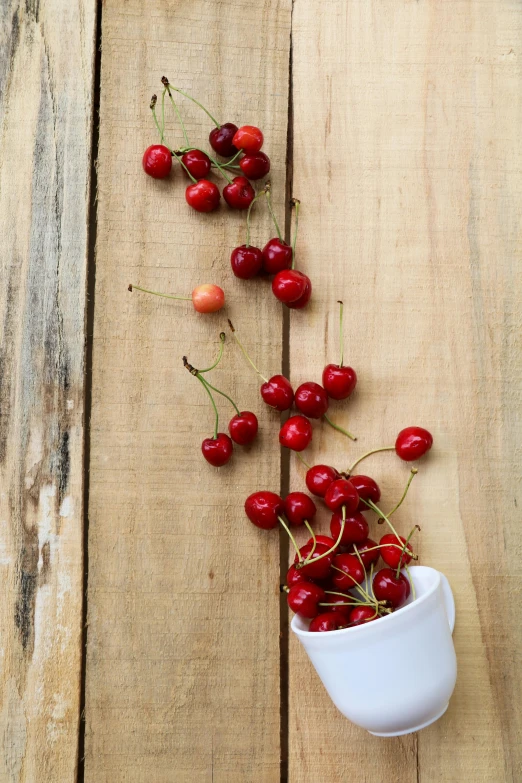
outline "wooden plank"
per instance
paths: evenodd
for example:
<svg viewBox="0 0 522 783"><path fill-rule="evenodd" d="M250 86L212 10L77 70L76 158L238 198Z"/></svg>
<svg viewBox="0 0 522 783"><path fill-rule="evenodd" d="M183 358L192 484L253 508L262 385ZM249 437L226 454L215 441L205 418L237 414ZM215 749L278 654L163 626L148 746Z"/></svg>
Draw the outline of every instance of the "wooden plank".
<svg viewBox="0 0 522 783"><path fill-rule="evenodd" d="M84 368L85 317L95 21L95 0L28 2L7 1L1 8L0 77L1 152L0 157L0 234L3 242L0 263L0 580L3 590L0 605L0 781L4 783L72 781L76 779L81 670Z"/></svg>
<svg viewBox="0 0 522 783"><path fill-rule="evenodd" d="M358 392L349 403L335 405L335 415L360 436L355 447L326 432L315 437L310 459L346 466L354 455L391 440L403 425L422 423L435 433L435 447L421 469L399 523L404 531L419 521L422 561L446 572L454 588L457 605L456 645L459 663L458 684L447 715L417 736L386 740L374 738L350 724L334 709L297 642L290 643L290 781L319 781L505 781L520 780L521 683L516 673L522 647L519 613L521 571L517 533L520 522L520 366L521 282L520 270L521 146L519 130L522 124L520 51L522 19L518 2L371 2L325 0L320 16L312 0L298 0L293 16L294 193L303 199L299 263L315 282L312 310L292 314L290 360L293 382L319 377L325 362L336 360L338 348L336 300L342 295L346 304L346 358L359 372ZM409 469L387 453L367 462L366 470L382 484L386 506L399 495ZM303 468L293 463L292 487L303 486Z"/></svg>
<svg viewBox="0 0 522 783"><path fill-rule="evenodd" d="M89 549L88 652L86 695L86 782L109 783L279 780L279 555L277 535L266 535L246 523L242 507L245 497L258 487L279 487L279 460L274 458L279 418L263 407L258 394L259 382L230 343L213 382L260 415L261 443L244 451L238 448L230 465L218 470L206 465L200 453L201 440L213 432L212 410L201 388L181 366L184 353L196 365L210 363L217 349L218 334L226 325L225 315L197 316L188 304L154 299L126 292L129 281L159 291L190 292L196 284L207 281L222 283L228 298L227 312L236 322L262 368L277 373L281 364L281 316L264 280L245 283L234 279L229 268L230 249L244 241L245 215L222 208L216 215L196 215L184 202L185 179L178 168L167 181L152 181L141 170L142 151L157 138L148 106L163 73L225 120L259 123L265 132L275 199L281 213L284 194L288 88L290 1L276 0L260 5L237 1L179 3L110 0L103 7L99 212L95 309ZM196 106L181 102L191 141L207 148L209 120ZM256 210L254 236L259 243L272 234L265 210ZM178 144L182 138L169 112L167 138ZM225 428L231 411L220 404Z"/></svg>

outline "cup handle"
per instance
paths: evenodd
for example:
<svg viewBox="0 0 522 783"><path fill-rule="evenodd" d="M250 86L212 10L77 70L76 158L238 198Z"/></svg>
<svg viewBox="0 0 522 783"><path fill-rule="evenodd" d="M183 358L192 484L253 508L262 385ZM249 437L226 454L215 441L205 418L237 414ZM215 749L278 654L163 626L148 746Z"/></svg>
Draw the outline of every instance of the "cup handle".
<svg viewBox="0 0 522 783"><path fill-rule="evenodd" d="M455 622L455 606L454 597L448 579L444 574L440 573L441 579L441 583L447 616L451 632L453 633Z"/></svg>

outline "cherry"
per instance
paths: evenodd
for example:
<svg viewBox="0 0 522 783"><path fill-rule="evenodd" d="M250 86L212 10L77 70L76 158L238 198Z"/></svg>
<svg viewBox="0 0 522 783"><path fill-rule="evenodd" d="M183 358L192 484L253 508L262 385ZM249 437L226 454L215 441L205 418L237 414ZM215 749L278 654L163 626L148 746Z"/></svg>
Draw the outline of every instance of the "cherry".
<svg viewBox="0 0 522 783"><path fill-rule="evenodd" d="M291 565L287 573L286 580L286 584L290 587L296 584L303 582L311 581L310 578L303 574L303 570L296 569L295 565Z"/></svg>
<svg viewBox="0 0 522 783"><path fill-rule="evenodd" d="M232 208L240 210L248 209L255 196L255 192L252 186L246 178L241 176L233 177L232 182L223 188L223 196L227 204Z"/></svg>
<svg viewBox="0 0 522 783"><path fill-rule="evenodd" d="M284 500L284 508L285 514L290 524L294 526L298 526L303 525L304 521L311 522L315 517L317 510L315 503L309 496L302 492L290 492Z"/></svg>
<svg viewBox="0 0 522 783"><path fill-rule="evenodd" d="M203 152L199 150L190 150L183 155L181 159L185 167L184 171L186 175L187 173L186 169L197 181L207 177L211 170L211 162L208 156Z"/></svg>
<svg viewBox="0 0 522 783"><path fill-rule="evenodd" d="M341 545L346 546L362 543L367 539L369 530L368 522L360 512L356 511L346 516L343 532L340 543ZM342 514L340 510L332 515L330 526L331 535L336 541L340 533L342 522Z"/></svg>
<svg viewBox="0 0 522 783"><path fill-rule="evenodd" d="M264 247L262 251L263 267L263 271L268 274L276 274L283 270L290 269L292 262L292 247L282 240L276 237L269 240Z"/></svg>
<svg viewBox="0 0 522 783"><path fill-rule="evenodd" d="M327 413L329 405L328 397L322 386L314 382L305 382L299 386L295 393L295 404L299 411L310 418L320 418Z"/></svg>
<svg viewBox="0 0 522 783"><path fill-rule="evenodd" d="M313 495L324 498L327 490L334 481L340 477L338 471L332 467L324 465L315 465L308 469L305 480L307 488Z"/></svg>
<svg viewBox="0 0 522 783"><path fill-rule="evenodd" d="M397 548L398 546L403 547L407 540L401 536L397 536L391 533L383 535L379 543L381 547L380 554L384 562L393 569L397 569L399 565L399 560L401 563L401 567L410 563L412 559L412 550L409 544L401 555L401 549Z"/></svg>
<svg viewBox="0 0 522 783"><path fill-rule="evenodd" d="M211 146L217 153L223 157L231 157L237 153L238 149L234 146L233 141L234 136L238 129L237 126L232 123L227 123L215 128L209 133L209 142Z"/></svg>
<svg viewBox="0 0 522 783"><path fill-rule="evenodd" d="M366 573L363 566L356 556L348 553L335 555L332 562L332 581L335 586L342 590L348 590L352 588L357 584L361 584L364 581ZM344 572L340 574L339 570Z"/></svg>
<svg viewBox="0 0 522 783"><path fill-rule="evenodd" d="M257 180L267 175L270 170L270 160L266 154L262 152L258 152L254 153L247 153L239 162L242 171L249 180Z"/></svg>
<svg viewBox="0 0 522 783"><path fill-rule="evenodd" d="M375 596L378 601L386 601L395 609L401 606L407 599L410 593L410 584L407 578L401 573L397 576L395 570L390 568L384 568L375 575L373 582L373 591Z"/></svg>
<svg viewBox="0 0 522 783"><path fill-rule="evenodd" d="M312 290L312 286L311 282L308 277L308 279L305 290L302 296L297 300L287 305L290 309L303 309L308 303L311 297Z"/></svg>
<svg viewBox="0 0 522 783"><path fill-rule="evenodd" d="M326 632L338 630L348 624L347 617L338 613L329 611L318 615L311 620L308 631L313 632Z"/></svg>
<svg viewBox="0 0 522 783"><path fill-rule="evenodd" d="M279 437L279 441L281 445L298 452L302 451L308 446L312 439L312 427L309 420L301 415L296 415L289 418L283 425L280 430Z"/></svg>
<svg viewBox="0 0 522 783"><path fill-rule="evenodd" d="M169 149L165 146L161 144L156 144L148 147L145 151L143 155L142 163L144 171L150 176L156 179L162 179L168 176L172 167L172 155Z"/></svg>
<svg viewBox="0 0 522 783"><path fill-rule="evenodd" d="M357 606L350 611L349 618L349 623L354 626L368 623L378 618L378 614L374 606Z"/></svg>
<svg viewBox="0 0 522 783"><path fill-rule="evenodd" d="M185 197L188 204L197 211L205 213L213 211L219 206L220 194L218 187L213 183L205 179L201 179L196 183L187 186L185 193Z"/></svg>
<svg viewBox="0 0 522 783"><path fill-rule="evenodd" d="M232 142L237 149L241 149L248 153L256 153L261 149L264 139L263 134L260 129L254 126L246 125L239 128L234 135Z"/></svg>
<svg viewBox="0 0 522 783"><path fill-rule="evenodd" d="M203 439L201 448L204 458L212 465L216 467L222 466L230 460L233 450L233 445L229 436L223 433L218 433L216 437Z"/></svg>
<svg viewBox="0 0 522 783"><path fill-rule="evenodd" d="M336 604L332 606L328 606L328 611L342 616L344 621L343 624L347 624L350 611L350 607L348 604L349 600L349 596L345 596L335 595L327 593L327 600L328 604Z"/></svg>
<svg viewBox="0 0 522 783"><path fill-rule="evenodd" d="M262 265L262 252L258 247L243 245L233 249L231 256L231 264L232 270L235 276L241 279L250 279L254 277L261 271Z"/></svg>
<svg viewBox="0 0 522 783"><path fill-rule="evenodd" d="M324 601L326 596L324 590L319 586L311 582L301 582L292 586L289 591L287 597L287 601L290 608L296 613L302 616L310 619L316 616L320 612L318 604Z"/></svg>
<svg viewBox="0 0 522 783"><path fill-rule="evenodd" d="M261 385L260 390L261 395L265 403L271 407L281 412L289 409L294 401L294 393L290 383L283 375L275 375Z"/></svg>
<svg viewBox="0 0 522 783"><path fill-rule="evenodd" d="M239 445L249 445L255 438L258 431L258 420L255 414L249 411L243 411L234 416L229 423L229 430L232 440Z"/></svg>
<svg viewBox="0 0 522 783"><path fill-rule="evenodd" d="M395 445L395 451L400 458L405 461L413 461L418 459L431 449L433 442L433 438L430 432L420 427L412 426L404 429L398 434Z"/></svg>
<svg viewBox="0 0 522 783"><path fill-rule="evenodd" d="M192 293L192 299L194 308L197 312L204 313L209 313L218 311L224 306L225 300L225 296L224 292L219 286L212 284L202 284L194 289Z"/></svg>
<svg viewBox="0 0 522 783"><path fill-rule="evenodd" d="M363 475L356 475L354 476L350 476L349 480L356 489L360 499L358 510L361 511L367 510L368 506L363 501L371 501L376 504L380 500L381 494L378 484L370 477Z"/></svg>
<svg viewBox="0 0 522 783"><path fill-rule="evenodd" d="M357 381L357 376L355 372L351 367L329 364L323 369L322 382L324 387L331 398L337 400L343 400L350 396L355 388Z"/></svg>
<svg viewBox="0 0 522 783"><path fill-rule="evenodd" d="M349 549L349 553L355 553L355 546L366 569L370 568L372 563L377 562L380 556L380 551L377 547L377 543L368 537L365 541L353 543Z"/></svg>
<svg viewBox="0 0 522 783"><path fill-rule="evenodd" d="M250 495L246 500L244 506L247 516L252 523L258 527L265 530L273 529L278 526L278 517L282 515L284 507L282 498L278 495L270 491L259 491Z"/></svg>
<svg viewBox="0 0 522 783"><path fill-rule="evenodd" d="M325 536L316 536L316 542L315 549L309 563L302 565L297 569L303 572L307 578L320 580L325 579L330 576L331 564L335 554L335 550L329 554L325 555L336 543L332 538ZM304 562L310 554L314 546L313 539L310 539L308 543L299 549L300 554ZM299 561L299 557L296 555L294 562L296 565ZM326 556L320 557L322 555Z"/></svg>
<svg viewBox="0 0 522 783"><path fill-rule="evenodd" d="M272 282L272 291L275 297L281 302L285 304L289 304L301 298L305 290L307 281L307 276L298 271L290 269L283 269L276 274Z"/></svg>
<svg viewBox="0 0 522 783"><path fill-rule="evenodd" d="M324 499L327 506L330 510L335 511L343 506L345 507L346 515L350 514L356 510L359 502L359 496L354 486L347 479L339 478L332 482L325 493Z"/></svg>

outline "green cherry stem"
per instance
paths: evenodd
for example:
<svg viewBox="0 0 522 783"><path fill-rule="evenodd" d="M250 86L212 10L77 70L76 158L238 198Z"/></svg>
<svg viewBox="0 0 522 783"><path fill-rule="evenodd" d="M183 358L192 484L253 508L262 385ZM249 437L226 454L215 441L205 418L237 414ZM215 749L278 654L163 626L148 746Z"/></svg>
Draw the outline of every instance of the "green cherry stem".
<svg viewBox="0 0 522 783"><path fill-rule="evenodd" d="M370 500L368 501L362 498L361 498L365 504L374 511L379 514L380 517L387 523L394 534L397 538L397 540L400 540L399 536L396 530L393 525L390 521L387 515L386 515Z"/></svg>
<svg viewBox="0 0 522 783"><path fill-rule="evenodd" d="M371 597L368 593L352 576L336 566L332 565L332 569L337 571L350 578L351 578L354 583L354 586L366 599L371 601ZM363 566L364 569L364 565L361 563Z"/></svg>
<svg viewBox="0 0 522 783"><path fill-rule="evenodd" d="M303 559L298 546L289 528L284 521L279 515L278 519L280 523L285 530L289 537L294 547L299 558L299 563Z"/></svg>
<svg viewBox="0 0 522 783"><path fill-rule="evenodd" d="M295 227L294 236L292 244L292 262L291 269L294 269L295 265L295 252L298 230L298 219L300 203L299 199L293 198L292 197L291 204L295 209Z"/></svg>
<svg viewBox="0 0 522 783"><path fill-rule="evenodd" d="M252 367L261 379L266 383L268 382L268 379L262 375L246 351L246 350L237 336L235 329L230 319L228 319L228 323L231 330L234 338L240 349L248 362Z"/></svg>
<svg viewBox="0 0 522 783"><path fill-rule="evenodd" d="M343 323L343 310L344 306L342 300L338 300L338 304L340 305L340 361L339 365L342 369L343 366L344 354L344 346Z"/></svg>
<svg viewBox="0 0 522 783"><path fill-rule="evenodd" d="M162 139L164 138L165 126L165 90L163 90L162 96L161 107L162 121L161 125L162 133Z"/></svg>
<svg viewBox="0 0 522 783"><path fill-rule="evenodd" d="M219 336L220 342L220 346L218 356L213 364L207 368L197 371L200 375L208 372L214 369L220 362L223 355L224 344L225 342L226 336L224 332L221 332Z"/></svg>
<svg viewBox="0 0 522 783"><path fill-rule="evenodd" d="M399 501L387 515L389 517L397 511L397 510L402 504L407 494L412 481L415 476L418 472L417 468L412 468L410 474L409 478L403 493Z"/></svg>
<svg viewBox="0 0 522 783"><path fill-rule="evenodd" d="M314 563L318 562L321 559L329 555L336 550L339 545L343 535L345 526L346 518L346 508L343 504L342 509L342 520L339 533L338 538L334 545L314 559ZM309 563L311 559L311 552L307 557L305 561L302 565L305 565Z"/></svg>
<svg viewBox="0 0 522 783"><path fill-rule="evenodd" d="M310 469L311 466L307 463L299 452L295 452L296 455L303 465L308 469Z"/></svg>
<svg viewBox="0 0 522 783"><path fill-rule="evenodd" d="M411 576L410 570L409 569L407 565L405 565L405 568L407 573L411 588L413 601L417 600L416 599L416 592L414 582Z"/></svg>
<svg viewBox="0 0 522 783"><path fill-rule="evenodd" d="M361 462L369 456L376 453L386 451L395 450L395 446L385 446L387 447L382 447L368 451L356 460L347 471L347 475L350 476L352 473L354 468Z"/></svg>
<svg viewBox="0 0 522 783"><path fill-rule="evenodd" d="M315 551L317 542L316 539L315 533L313 529L307 520L304 520L304 524L310 533L313 540L313 545L310 553L309 556L312 557Z"/></svg>
<svg viewBox="0 0 522 783"><path fill-rule="evenodd" d="M413 535L416 530L420 531L421 530L420 526L416 524L412 529L403 545L397 568L396 574L396 578L398 578L400 573L403 556L408 548L408 544ZM406 563L403 564L406 566Z"/></svg>
<svg viewBox="0 0 522 783"><path fill-rule="evenodd" d="M197 184L197 181L192 175L185 164L182 159L175 151L171 149L171 153L174 158L178 161L185 171L189 177L193 184Z"/></svg>
<svg viewBox="0 0 522 783"><path fill-rule="evenodd" d="M349 438L353 441L357 441L357 437L333 422L325 413L323 417L326 422L334 429L340 432Z"/></svg>
<svg viewBox="0 0 522 783"><path fill-rule="evenodd" d="M174 86L168 81L167 77L162 77L162 80L161 80L165 87L168 85L173 90L177 92L190 100L204 111L214 124L217 128L221 127L220 123L217 121L203 105L189 94Z"/></svg>
<svg viewBox="0 0 522 783"><path fill-rule="evenodd" d="M186 144L188 148L190 144L186 130L179 108L174 100L170 89L170 85L167 83L164 89L164 95L166 90L177 116L181 127L185 142Z"/></svg>
<svg viewBox="0 0 522 783"><path fill-rule="evenodd" d="M217 408L212 394L210 390L204 380L197 374L194 376L198 379L209 396L214 410L215 416L214 439L216 439L218 434L219 416Z"/></svg>
<svg viewBox="0 0 522 783"><path fill-rule="evenodd" d="M164 138L164 133L161 128L158 121L156 111L157 95L154 94L151 99L150 106L155 124L157 129L160 136L160 143L163 144Z"/></svg>
<svg viewBox="0 0 522 783"><path fill-rule="evenodd" d="M204 379L200 378L206 386L207 386L215 392L219 394L228 400L234 408L238 416L240 415L240 411L238 407L234 401L225 393L213 386L206 378ZM199 378L199 371L198 376Z"/></svg>
<svg viewBox="0 0 522 783"><path fill-rule="evenodd" d="M131 292L135 290L139 291L164 298L188 301L192 301L192 298L190 297L166 294L149 290L133 284L129 284L127 289Z"/></svg>
<svg viewBox="0 0 522 783"><path fill-rule="evenodd" d="M259 198L267 194L266 188L263 188L254 198L250 204L248 208L246 219L246 225L247 229L246 234L246 247L248 248L250 245L250 223L251 211L254 205Z"/></svg>
<svg viewBox="0 0 522 783"><path fill-rule="evenodd" d="M267 182L265 186L266 190L267 202L268 209L272 218L275 227L280 241L284 241L283 240L279 226L273 210L271 199L271 183Z"/></svg>

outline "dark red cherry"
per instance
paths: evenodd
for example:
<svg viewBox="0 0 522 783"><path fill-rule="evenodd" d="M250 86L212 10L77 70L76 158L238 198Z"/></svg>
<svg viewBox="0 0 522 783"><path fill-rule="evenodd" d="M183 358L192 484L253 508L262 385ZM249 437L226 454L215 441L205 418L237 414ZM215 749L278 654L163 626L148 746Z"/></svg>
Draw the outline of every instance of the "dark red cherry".
<svg viewBox="0 0 522 783"><path fill-rule="evenodd" d="M217 438L208 438L203 441L201 448L204 458L212 465L216 467L222 466L228 462L232 455L233 451L233 445L229 436L223 433L218 433Z"/></svg>
<svg viewBox="0 0 522 783"><path fill-rule="evenodd" d="M324 498L327 490L332 483L340 477L338 472L334 467L323 465L315 465L308 469L306 476L306 485L308 489L313 495Z"/></svg>
<svg viewBox="0 0 522 783"><path fill-rule="evenodd" d="M246 445L252 442L256 437L258 430L258 420L255 414L249 411L243 411L237 414L232 418L229 424L229 430L232 440L239 445Z"/></svg>
<svg viewBox="0 0 522 783"><path fill-rule="evenodd" d="M274 528L278 525L278 517L282 515L284 506L282 498L278 495L270 491L259 491L250 495L245 502L245 511L250 521L259 528L267 530Z"/></svg>
<svg viewBox="0 0 522 783"><path fill-rule="evenodd" d="M323 385L331 398L337 400L343 400L350 396L355 388L357 381L357 376L355 372L351 367L329 364L324 368L322 377Z"/></svg>
<svg viewBox="0 0 522 783"><path fill-rule="evenodd" d="M231 264L232 270L235 276L241 279L250 279L256 276L261 271L262 265L262 252L258 247L242 245L234 249L231 254Z"/></svg>
<svg viewBox="0 0 522 783"><path fill-rule="evenodd" d="M196 183L190 185L186 188L185 195L187 203L196 211L205 213L213 211L219 206L220 196L219 190L215 184L205 179L201 179Z"/></svg>
<svg viewBox="0 0 522 783"><path fill-rule="evenodd" d="M362 543L367 539L369 530L368 522L360 512L355 511L346 515L345 523L342 537L340 543L343 546ZM336 541L339 536L342 522L342 511L338 510L332 516L330 526L331 535Z"/></svg>
<svg viewBox="0 0 522 783"><path fill-rule="evenodd" d="M349 478L350 482L357 490L360 500L358 508L359 511L363 511L368 509L368 507L364 502L364 500L371 501L376 505L380 499L381 493L378 484L370 477L363 475L356 475Z"/></svg>
<svg viewBox="0 0 522 783"><path fill-rule="evenodd" d="M276 274L272 282L272 291L275 297L284 304L288 304L299 299L303 295L306 285L307 277L299 271L290 269L284 269Z"/></svg>
<svg viewBox="0 0 522 783"><path fill-rule="evenodd" d="M398 547L403 547L406 542L405 538L400 535L398 539L393 533L383 535L379 543L381 547L380 554L384 562L390 567L396 570L401 560L401 568L411 562L413 551L408 543L403 555Z"/></svg>
<svg viewBox="0 0 522 783"><path fill-rule="evenodd" d="M310 418L321 418L327 412L329 405L328 397L322 386L314 382L305 382L299 386L295 393L295 404L299 411Z"/></svg>
<svg viewBox="0 0 522 783"><path fill-rule="evenodd" d="M311 582L301 582L292 586L287 595L287 601L289 606L295 613L307 618L313 618L319 613L320 609L319 604L325 600L325 592L321 587Z"/></svg>
<svg viewBox="0 0 522 783"><path fill-rule="evenodd" d="M270 170L270 160L266 154L262 152L258 152L254 153L247 153L239 162L241 169L246 177L251 180L257 180L267 175Z"/></svg>
<svg viewBox="0 0 522 783"><path fill-rule="evenodd" d="M355 546L366 569L370 569L372 563L376 563L380 556L380 551L377 547L377 543L368 537L365 541L353 543L348 550L348 553L355 554Z"/></svg>
<svg viewBox="0 0 522 783"><path fill-rule="evenodd" d="M186 168L195 179L199 180L207 177L211 170L211 161L205 153L199 150L191 150L184 154L181 159ZM184 168L185 175L187 173Z"/></svg>
<svg viewBox="0 0 522 783"><path fill-rule="evenodd" d="M209 135L209 142L211 146L217 153L223 157L231 157L238 152L237 148L233 145L233 138L238 129L237 126L232 123L226 123L221 126L214 128Z"/></svg>
<svg viewBox="0 0 522 783"><path fill-rule="evenodd" d="M263 264L263 271L268 274L276 274L280 271L290 268L292 263L292 249L290 245L276 237L269 240L262 250Z"/></svg>
<svg viewBox="0 0 522 783"><path fill-rule="evenodd" d="M357 606L351 610L348 618L350 625L362 625L372 621L378 618L378 614L375 609L375 607L369 606Z"/></svg>
<svg viewBox="0 0 522 783"><path fill-rule="evenodd" d="M280 430L279 437L279 443L283 446L299 452L303 450L308 446L312 439L312 427L309 420L303 416L296 415L289 418L283 425Z"/></svg>
<svg viewBox="0 0 522 783"><path fill-rule="evenodd" d="M361 584L364 581L366 573L364 567L355 555L345 553L335 555L332 562L332 571L331 578L334 585L341 590L349 590L357 584Z"/></svg>
<svg viewBox="0 0 522 783"><path fill-rule="evenodd" d="M327 506L330 510L335 511L344 506L346 511L346 516L356 511L359 501L359 496L354 486L347 479L339 478L330 484L325 494L324 499Z"/></svg>
<svg viewBox="0 0 522 783"><path fill-rule="evenodd" d="M312 290L312 286L311 282L308 277L304 293L299 299L291 303L287 303L287 307L291 309L303 309L308 303L311 297Z"/></svg>
<svg viewBox="0 0 522 783"><path fill-rule="evenodd" d="M310 523L315 517L317 510L316 506L312 499L304 493L296 491L288 494L284 501L284 511L289 523L294 526L300 526L306 521Z"/></svg>
<svg viewBox="0 0 522 783"><path fill-rule="evenodd" d="M302 582L310 581L309 577L302 573L302 569L300 570L296 569L295 565L291 565L287 573L286 581L287 586L291 587L295 584Z"/></svg>
<svg viewBox="0 0 522 783"><path fill-rule="evenodd" d="M260 129L255 126L246 125L239 128L236 132L233 138L233 143L237 149L241 149L248 153L256 153L261 149L264 139L263 134Z"/></svg>
<svg viewBox="0 0 522 783"><path fill-rule="evenodd" d="M395 451L400 458L405 461L413 461L418 459L431 449L433 442L433 438L429 431L420 427L412 426L402 430L397 437L395 445Z"/></svg>
<svg viewBox="0 0 522 783"><path fill-rule="evenodd" d="M232 208L240 210L248 209L255 196L255 192L252 186L246 178L241 176L233 177L232 182L224 187L223 192L223 196L227 204Z"/></svg>
<svg viewBox="0 0 522 783"><path fill-rule="evenodd" d="M144 171L150 176L157 179L162 179L168 176L172 167L172 155L170 151L166 146L159 144L148 146L143 155L142 163Z"/></svg>
<svg viewBox="0 0 522 783"><path fill-rule="evenodd" d="M323 557L319 556L329 551L335 544L334 540L324 536L316 536L316 546L310 562L303 566L297 569L303 572L307 578L317 580L326 579L330 574L332 560L335 554L335 550ZM300 548L300 554L303 560L306 560L313 547L313 542L311 539L307 544ZM299 563L299 558L296 553L294 564Z"/></svg>
<svg viewBox="0 0 522 783"><path fill-rule="evenodd" d="M308 631L312 632L327 632L337 630L348 625L347 617L338 613L329 611L330 612L324 612L318 615L311 620Z"/></svg>
<svg viewBox="0 0 522 783"><path fill-rule="evenodd" d="M294 395L292 387L289 381L283 375L274 375L266 382L261 385L260 390L261 395L265 403L271 407L281 412L289 409L293 403Z"/></svg>
<svg viewBox="0 0 522 783"><path fill-rule="evenodd" d="M399 608L407 599L410 593L410 584L407 578L401 572L397 578L395 569L388 568L384 568L375 575L373 582L373 589L375 597L379 601L388 601L393 608Z"/></svg>

